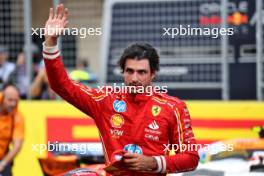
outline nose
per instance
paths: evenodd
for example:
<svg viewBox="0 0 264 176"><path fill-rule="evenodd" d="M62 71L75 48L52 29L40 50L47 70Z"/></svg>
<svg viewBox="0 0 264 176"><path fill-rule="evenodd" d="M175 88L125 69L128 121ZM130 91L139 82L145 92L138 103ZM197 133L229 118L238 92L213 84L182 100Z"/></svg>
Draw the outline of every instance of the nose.
<svg viewBox="0 0 264 176"><path fill-rule="evenodd" d="M11 101L10 104L11 107L14 108L16 107L17 103L17 101Z"/></svg>
<svg viewBox="0 0 264 176"><path fill-rule="evenodd" d="M137 72L134 72L132 75L132 82L138 82L138 76Z"/></svg>

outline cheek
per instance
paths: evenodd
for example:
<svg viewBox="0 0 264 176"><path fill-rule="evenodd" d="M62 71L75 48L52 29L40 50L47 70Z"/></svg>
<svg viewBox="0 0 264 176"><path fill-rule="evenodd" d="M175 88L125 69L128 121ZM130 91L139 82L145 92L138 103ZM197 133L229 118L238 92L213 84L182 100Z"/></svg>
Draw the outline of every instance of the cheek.
<svg viewBox="0 0 264 176"><path fill-rule="evenodd" d="M3 101L3 107L6 108L10 106L8 101Z"/></svg>
<svg viewBox="0 0 264 176"><path fill-rule="evenodd" d="M131 80L131 76L128 74L124 73L123 75L124 81L128 81Z"/></svg>
<svg viewBox="0 0 264 176"><path fill-rule="evenodd" d="M152 81L152 79L150 75L147 74L140 77L142 78L140 80L143 82L148 83Z"/></svg>

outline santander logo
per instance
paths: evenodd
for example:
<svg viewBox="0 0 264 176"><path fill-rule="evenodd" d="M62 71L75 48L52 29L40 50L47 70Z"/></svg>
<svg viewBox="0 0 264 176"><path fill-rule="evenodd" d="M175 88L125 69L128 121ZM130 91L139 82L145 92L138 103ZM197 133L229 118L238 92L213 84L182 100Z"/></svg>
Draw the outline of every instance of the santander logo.
<svg viewBox="0 0 264 176"><path fill-rule="evenodd" d="M159 129L159 127L155 120L150 124L148 126L149 128L155 130Z"/></svg>

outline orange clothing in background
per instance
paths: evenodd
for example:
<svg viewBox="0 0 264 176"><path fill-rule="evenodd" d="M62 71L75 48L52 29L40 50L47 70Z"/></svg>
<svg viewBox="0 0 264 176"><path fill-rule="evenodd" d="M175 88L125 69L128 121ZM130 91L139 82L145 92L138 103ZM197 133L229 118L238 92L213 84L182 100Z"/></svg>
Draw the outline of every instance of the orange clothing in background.
<svg viewBox="0 0 264 176"><path fill-rule="evenodd" d="M16 110L6 115L0 115L0 160L4 157L7 152L9 148L9 144L15 139L24 139L24 119L22 115ZM0 106L2 106L2 101L3 97L1 93L0 94Z"/></svg>

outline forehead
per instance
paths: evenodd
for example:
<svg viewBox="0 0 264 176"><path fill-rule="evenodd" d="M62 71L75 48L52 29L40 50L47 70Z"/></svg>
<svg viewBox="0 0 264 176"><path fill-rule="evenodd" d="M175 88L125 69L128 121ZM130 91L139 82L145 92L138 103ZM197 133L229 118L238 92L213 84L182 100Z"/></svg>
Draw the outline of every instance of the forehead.
<svg viewBox="0 0 264 176"><path fill-rule="evenodd" d="M4 97L9 98L19 98L19 94L17 90L15 90L17 89L11 86L8 87L3 91Z"/></svg>
<svg viewBox="0 0 264 176"><path fill-rule="evenodd" d="M139 60L131 58L128 58L126 61L125 65L125 69L130 68L130 69L139 70L149 70L150 68L149 60L147 59L141 59Z"/></svg>

